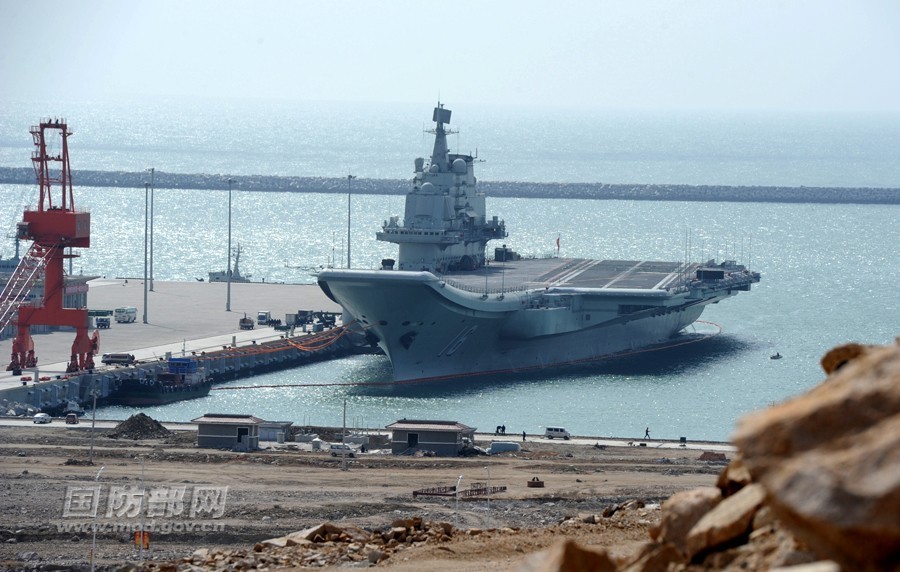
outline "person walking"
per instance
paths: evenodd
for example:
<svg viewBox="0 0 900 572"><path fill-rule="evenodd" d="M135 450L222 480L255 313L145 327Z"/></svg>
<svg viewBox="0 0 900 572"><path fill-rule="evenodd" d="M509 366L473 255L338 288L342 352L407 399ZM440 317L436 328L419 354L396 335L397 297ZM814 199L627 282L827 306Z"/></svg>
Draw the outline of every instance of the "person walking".
<svg viewBox="0 0 900 572"><path fill-rule="evenodd" d="M644 438L646 439L650 439L650 435L649 428L648 426L645 430L645 434Z"/></svg>
<svg viewBox="0 0 900 572"><path fill-rule="evenodd" d="M526 440L526 433L524 430L522 433L522 441L525 442Z"/></svg>

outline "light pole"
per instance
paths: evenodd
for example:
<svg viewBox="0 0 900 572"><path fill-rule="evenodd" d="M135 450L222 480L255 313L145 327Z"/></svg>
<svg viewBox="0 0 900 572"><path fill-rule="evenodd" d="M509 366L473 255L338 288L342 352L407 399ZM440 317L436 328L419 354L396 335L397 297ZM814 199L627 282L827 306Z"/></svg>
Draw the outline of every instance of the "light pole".
<svg viewBox="0 0 900 572"><path fill-rule="evenodd" d="M93 397L92 414L91 437L89 456L89 464L93 466L94 439L95 435L96 409L97 394L96 379L96 375L91 373L92 381L92 393Z"/></svg>
<svg viewBox="0 0 900 572"><path fill-rule="evenodd" d="M227 285L226 311L231 311L231 254L232 226L232 189L233 179L227 179L228 187L228 233L227 256L228 259L226 277Z"/></svg>
<svg viewBox="0 0 900 572"><path fill-rule="evenodd" d="M95 506L93 514L93 533L92 546L90 556L90 560L91 572L94 572L94 557L96 549L96 532L97 528L96 517L96 513L97 511ZM101 466L96 475L95 481L99 481L100 476L105 467L106 466ZM99 487L98 490L98 498L97 500L99 504Z"/></svg>
<svg viewBox="0 0 900 572"><path fill-rule="evenodd" d="M144 504L145 496L145 489L144 472L145 460L143 456L141 459L142 464L141 467L141 500L140 511L141 515L140 528L140 549L139 547L140 562L143 563L144 549L144 516L146 509L146 505Z"/></svg>
<svg viewBox="0 0 900 572"><path fill-rule="evenodd" d="M147 296L148 288L148 234L149 222L148 215L149 183L145 183L145 226L144 249L144 281L143 279L144 295L143 323L148 324L148 313L147 304L148 300Z"/></svg>
<svg viewBox="0 0 900 572"><path fill-rule="evenodd" d="M350 174L349 173L347 177L348 183L348 195L347 232L347 268L350 269L351 265L351 249L350 245L351 241L350 239L351 233L351 181L357 177Z"/></svg>
<svg viewBox="0 0 900 572"><path fill-rule="evenodd" d="M487 508L489 512L490 510L491 490L491 486L490 467L486 466L485 468L487 472Z"/></svg>
<svg viewBox="0 0 900 572"><path fill-rule="evenodd" d="M341 439L342 449L341 447L342 454L342 458L341 471L347 471L346 456L346 442L345 438L346 434L346 399L344 399L343 408L343 415L342 432Z"/></svg>
<svg viewBox="0 0 900 572"><path fill-rule="evenodd" d="M151 173L150 190L150 244L149 248L150 252L149 259L149 281L150 279L149 291L154 291L153 284L153 239L154 233L153 229L154 207L154 180L155 168L149 168L147 170Z"/></svg>
<svg viewBox="0 0 900 572"><path fill-rule="evenodd" d="M456 502L456 507L455 509L457 513L457 519L459 518L458 513L458 509L459 505L458 505L460 489L461 482L463 478L463 474L458 477L458 481L457 483L455 492Z"/></svg>

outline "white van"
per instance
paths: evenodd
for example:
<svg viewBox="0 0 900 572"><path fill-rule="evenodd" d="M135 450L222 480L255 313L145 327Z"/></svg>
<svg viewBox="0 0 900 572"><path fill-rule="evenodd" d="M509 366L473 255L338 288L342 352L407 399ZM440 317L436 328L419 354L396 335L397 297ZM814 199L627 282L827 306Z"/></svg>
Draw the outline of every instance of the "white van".
<svg viewBox="0 0 900 572"><path fill-rule="evenodd" d="M135 322L136 318L137 311L135 307L122 307L114 309L114 318L117 323L130 323Z"/></svg>
<svg viewBox="0 0 900 572"><path fill-rule="evenodd" d="M106 365L132 365L135 363L135 359L134 355L125 353L106 353L102 355L101 362Z"/></svg>
<svg viewBox="0 0 900 572"><path fill-rule="evenodd" d="M571 435L564 427L560 427L546 427L544 436L549 439L557 438L561 438L565 440L570 440Z"/></svg>
<svg viewBox="0 0 900 572"><path fill-rule="evenodd" d="M352 458L354 457L354 451L349 445L340 443L330 444L330 453L332 457L343 456L345 455Z"/></svg>

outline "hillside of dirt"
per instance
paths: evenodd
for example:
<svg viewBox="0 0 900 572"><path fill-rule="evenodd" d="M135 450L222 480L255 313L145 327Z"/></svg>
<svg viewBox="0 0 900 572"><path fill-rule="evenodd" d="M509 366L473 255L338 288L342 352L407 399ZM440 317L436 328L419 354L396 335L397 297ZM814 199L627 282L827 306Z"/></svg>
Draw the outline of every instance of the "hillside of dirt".
<svg viewBox="0 0 900 572"><path fill-rule="evenodd" d="M198 449L194 432L175 433L166 438L106 438L130 427L152 429L154 424L144 420L124 424L115 430L98 431L94 440L94 466L87 465L91 432L69 426L0 427L0 569L48 569L89 565L93 517L68 513L73 493L99 486L95 563L109 567L141 558L133 545L132 531L141 521L124 511L126 499L145 485L150 503L157 488L158 517L145 517L145 528L155 525L144 560L163 561L189 557L199 548L232 550L251 549L257 543L328 522L381 532L401 518L447 523L457 532L441 543L410 543L378 564L396 569L421 569L421 562L453 556L451 562L465 561L467 570L513 569L526 555L551 545L563 536L622 550L647 538L648 527L658 519L659 503L678 491L714 483L724 462L699 460L704 451L681 449L654 450L640 447L602 448L572 444L528 442L520 453L453 459L396 457L378 449L343 462L323 452L302 451L292 444L251 453ZM460 498L413 496L415 490L456 485L460 475L462 491L480 483L506 488L504 492ZM228 487L222 516L199 515L191 519L192 498L202 490ZM433 570L456 570L459 566L430 564ZM544 487L527 486L536 477ZM333 565L324 557L317 567ZM485 533L460 533L472 529Z"/></svg>

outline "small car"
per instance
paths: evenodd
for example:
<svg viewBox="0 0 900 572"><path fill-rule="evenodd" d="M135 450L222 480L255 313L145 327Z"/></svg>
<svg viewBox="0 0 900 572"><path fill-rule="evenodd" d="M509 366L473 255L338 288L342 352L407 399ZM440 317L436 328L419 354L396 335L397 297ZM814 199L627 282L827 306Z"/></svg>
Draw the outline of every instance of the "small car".
<svg viewBox="0 0 900 572"><path fill-rule="evenodd" d="M339 455L345 455L351 458L355 457L354 456L354 451L349 445L337 443L338 444L330 444L330 453L333 458Z"/></svg>
<svg viewBox="0 0 900 572"><path fill-rule="evenodd" d="M52 422L52 417L46 413L36 413L33 418L33 423L38 424L46 424Z"/></svg>
<svg viewBox="0 0 900 572"><path fill-rule="evenodd" d="M65 423L68 424L78 424L79 422L77 415L74 413L70 413L66 415L65 419Z"/></svg>
<svg viewBox="0 0 900 572"><path fill-rule="evenodd" d="M558 438L562 438L565 440L570 440L571 434L563 427L546 427L544 436L549 439Z"/></svg>

